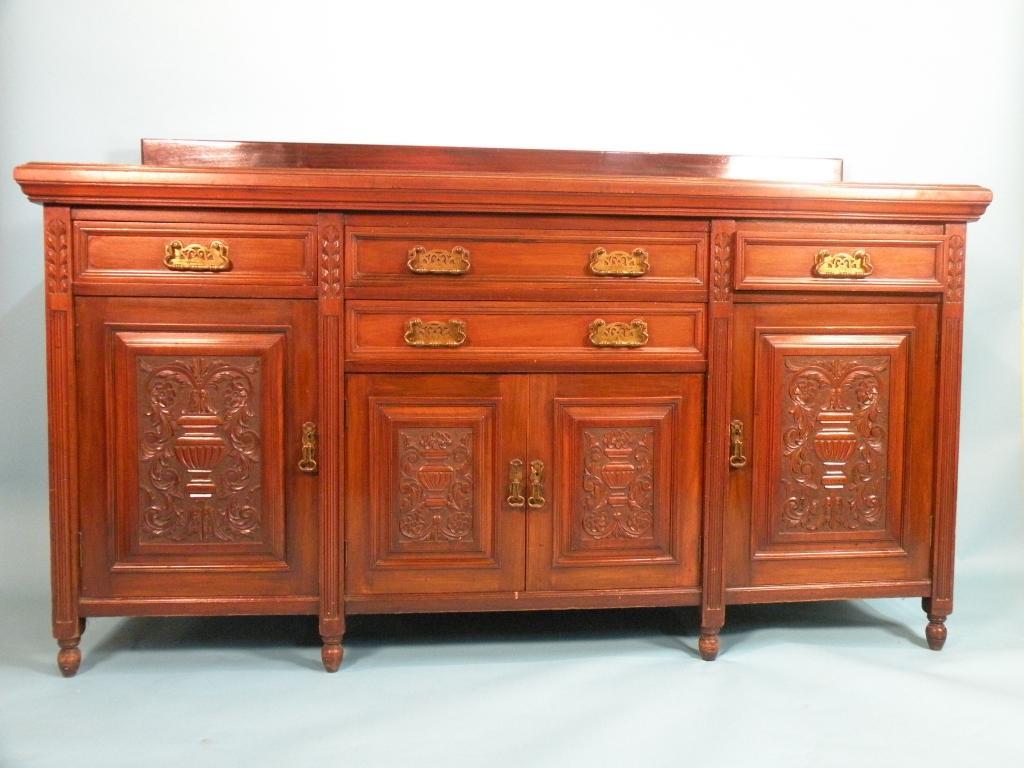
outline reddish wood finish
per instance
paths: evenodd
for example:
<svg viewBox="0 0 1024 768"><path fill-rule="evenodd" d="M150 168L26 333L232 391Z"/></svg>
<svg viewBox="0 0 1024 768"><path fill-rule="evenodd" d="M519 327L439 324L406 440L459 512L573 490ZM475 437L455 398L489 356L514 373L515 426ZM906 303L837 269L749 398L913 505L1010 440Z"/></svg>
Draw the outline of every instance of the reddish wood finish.
<svg viewBox="0 0 1024 768"><path fill-rule="evenodd" d="M704 306L699 304L564 303L361 301L347 301L346 325L348 370L361 370L496 370L535 368L562 370L675 370L702 371L704 367ZM459 347L412 347L403 339L409 321L417 318L429 322L459 320L465 324L466 341ZM639 348L599 347L590 340L588 328L598 319L611 323L628 323L638 318L647 324L650 340Z"/></svg>
<svg viewBox="0 0 1024 768"><path fill-rule="evenodd" d="M837 292L887 291L936 293L942 290L944 274L943 258L945 238L940 232L927 234L893 233L889 228L877 227L843 228L834 232L824 225L803 231L781 232L772 227L766 231L755 224L744 224L737 233L735 286L737 290L807 290ZM872 269L870 275L858 278L814 276L815 255L822 250L838 253L868 252Z"/></svg>
<svg viewBox="0 0 1024 768"><path fill-rule="evenodd" d="M181 211L133 212L130 218L115 218L120 212L82 210L74 214L76 294L214 296L251 296L254 290L268 296L313 297L316 289L315 219L309 215L287 213L206 214L183 217ZM209 246L214 240L226 243L232 264L229 270L215 273L175 272L164 265L165 247L173 241Z"/></svg>
<svg viewBox="0 0 1024 768"><path fill-rule="evenodd" d="M728 582L732 587L828 584L840 573L844 581L916 581L929 576L933 465L930 447L933 443L937 314L933 304L847 304L839 306L744 305L735 310L733 416L744 423L748 465L733 471L733 496L726 523L730 533L726 547Z"/></svg>
<svg viewBox="0 0 1024 768"><path fill-rule="evenodd" d="M319 214L317 225L317 240L319 248L319 268L318 272L319 304L318 386L319 390L319 531L320 535L319 576L320 599L319 612L319 630L323 641L322 662L327 672L336 672L341 663L343 654L341 642L345 627L342 597L344 590L343 560L344 540L343 500L344 486L344 417L345 389L340 383L344 380L343 319L343 279L342 275L343 221L340 215L332 213Z"/></svg>
<svg viewBox="0 0 1024 768"><path fill-rule="evenodd" d="M195 208L458 212L636 215L723 218L757 217L796 220L951 222L977 220L991 200L991 192L980 187L932 185L785 183L678 177L610 177L590 174L296 170L245 168L219 169L31 163L15 168L15 178L32 201L58 204L151 207L185 205Z"/></svg>
<svg viewBox="0 0 1024 768"><path fill-rule="evenodd" d="M936 430L935 449L935 497L931 594L924 598L923 607L929 620L926 630L927 641L931 650L941 650L947 638L946 618L952 610L955 530L958 461L964 282L964 265L966 242L966 228L961 224L951 224L946 227L945 289L941 309L939 338L938 395L934 402Z"/></svg>
<svg viewBox="0 0 1024 768"><path fill-rule="evenodd" d="M28 164L14 171L27 196L44 204L54 634L62 674L76 673L86 615L317 614L326 670L340 666L346 613L700 605L700 656L715 659L727 604L904 596L923 597L929 648L942 648L952 604L965 226L983 213L992 195L980 187L843 184L835 161L800 161L773 168L774 181L743 181L770 167L745 158L473 149L148 141L143 166ZM169 241L228 244L233 267L227 272L181 273L162 264ZM405 324L414 319L464 322L466 340L456 347L410 346ZM599 318L611 324L645 320L649 337L642 348L596 348L588 326ZM408 267L410 248L452 250L469 250L465 274L419 274ZM818 277L811 269L822 250L870 253L871 273L858 277ZM589 261L596 249L644 252L650 270L635 276L595 275Z"/></svg>
<svg viewBox="0 0 1024 768"><path fill-rule="evenodd" d="M256 142L195 141L142 139L142 163L149 165L228 168L233 167L324 168L451 172L576 173L643 176L680 176L829 182L842 180L842 160L827 158L788 158L748 156L578 151L574 150L501 149L454 147Z"/></svg>
<svg viewBox="0 0 1024 768"><path fill-rule="evenodd" d="M92 598L196 598L316 596L317 526L315 515L316 478L298 471L301 423L316 419L316 346L299 340L316 338L315 304L285 300L200 300L84 297L77 300L80 395L78 399L79 451L80 503L91 512L82 518L81 596Z"/></svg>
<svg viewBox="0 0 1024 768"><path fill-rule="evenodd" d="M529 460L544 462L543 504L528 511L526 591L676 587L696 586L699 582L698 554L701 495L701 448L703 404L703 377L698 375L596 375L564 374L532 377Z"/></svg>
<svg viewBox="0 0 1024 768"><path fill-rule="evenodd" d="M709 341L705 439L704 446L705 468L705 488L710 490L704 494L701 633L698 647L701 657L707 661L715 660L719 651L719 635L725 619L724 529L726 509L725 489L729 481L729 443L731 412L730 399L733 362L732 350L733 298L732 279L736 223L730 220L713 221L711 236L711 287L709 301Z"/></svg>
<svg viewBox="0 0 1024 768"><path fill-rule="evenodd" d="M650 219L629 220L604 218L595 220L540 217L496 218L365 215L350 217L347 233L346 283L352 298L397 298L425 293L432 298L533 299L550 300L561 297L585 300L612 289L617 300L704 300L707 226L704 222ZM469 269L463 274L416 274L408 266L410 248L443 249L463 248L468 251ZM591 254L596 249L631 252L639 247L648 253L649 272L639 276L596 275L590 270Z"/></svg>
<svg viewBox="0 0 1024 768"><path fill-rule="evenodd" d="M52 631L59 644L58 666L65 677L75 676L80 665L81 653L78 646L85 621L81 616L77 603L80 586L77 444L78 423L76 407L77 390L74 307L72 297L71 254L71 216L68 208L46 206L44 213L47 378L51 538Z"/></svg>
<svg viewBox="0 0 1024 768"><path fill-rule="evenodd" d="M454 592L387 595L351 595L346 597L346 611L351 614L446 612L472 611L477 612L532 610L561 610L645 607L695 606L700 604L700 589L693 587L677 588L604 588L588 590L567 590L521 591L493 593Z"/></svg>
<svg viewBox="0 0 1024 768"><path fill-rule="evenodd" d="M445 374L441 375L352 375L348 379L347 539L350 545L346 566L350 594L412 594L442 592L512 592L524 588L524 508L509 506L507 485L510 462L527 459L528 378L523 376Z"/></svg>

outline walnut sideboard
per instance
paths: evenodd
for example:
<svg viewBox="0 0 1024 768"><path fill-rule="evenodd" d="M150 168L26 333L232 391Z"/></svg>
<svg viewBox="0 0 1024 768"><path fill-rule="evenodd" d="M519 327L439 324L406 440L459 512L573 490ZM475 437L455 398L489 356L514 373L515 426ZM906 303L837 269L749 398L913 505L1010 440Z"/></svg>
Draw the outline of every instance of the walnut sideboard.
<svg viewBox="0 0 1024 768"><path fill-rule="evenodd" d="M53 621L61 672L76 674L86 616L317 614L327 670L340 667L346 614L697 605L701 615L700 655L715 658L727 604L921 596L932 650L943 646L952 599L966 223L981 216L992 196L983 187L843 184L840 161L583 152L257 143L144 141L141 166L28 163L14 172L27 197L44 205Z"/></svg>

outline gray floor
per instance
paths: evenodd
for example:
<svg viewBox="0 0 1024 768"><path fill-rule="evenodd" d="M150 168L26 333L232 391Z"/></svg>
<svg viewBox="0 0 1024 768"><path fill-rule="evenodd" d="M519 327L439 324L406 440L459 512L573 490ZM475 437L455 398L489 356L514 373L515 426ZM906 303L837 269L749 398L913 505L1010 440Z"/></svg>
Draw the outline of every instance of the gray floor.
<svg viewBox="0 0 1024 768"><path fill-rule="evenodd" d="M0 567L3 630L0 634L0 766L321 766L325 760L348 766L658 766L699 764L703 766L951 766L1024 764L1020 732L1024 709L1024 583L1009 550L980 562L962 562L957 611L950 621L950 639L943 653L930 653L923 644L924 615L915 599L730 608L721 659L710 665L696 657L697 616L693 608L462 616L353 617L344 667L338 675L322 673L312 618L92 619L82 644L85 656L79 677L64 681L54 666L55 645L49 637L43 536L32 534L23 551L10 552ZM15 516L5 516L0 531L6 541L25 533L2 529Z"/></svg>

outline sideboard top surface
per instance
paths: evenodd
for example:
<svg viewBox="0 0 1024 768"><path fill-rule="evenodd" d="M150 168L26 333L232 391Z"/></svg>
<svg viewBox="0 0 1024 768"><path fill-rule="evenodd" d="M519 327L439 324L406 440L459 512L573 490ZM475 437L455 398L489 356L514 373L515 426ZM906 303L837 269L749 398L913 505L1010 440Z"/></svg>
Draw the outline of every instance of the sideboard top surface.
<svg viewBox="0 0 1024 768"><path fill-rule="evenodd" d="M808 158L787 159L716 155L691 155L433 147L143 140L141 165L30 163L15 168L14 178L34 202L71 205L184 206L218 208L257 208L562 213L673 216L758 217L956 221L977 220L992 199L990 190L970 185L867 184L842 182L841 160Z"/></svg>

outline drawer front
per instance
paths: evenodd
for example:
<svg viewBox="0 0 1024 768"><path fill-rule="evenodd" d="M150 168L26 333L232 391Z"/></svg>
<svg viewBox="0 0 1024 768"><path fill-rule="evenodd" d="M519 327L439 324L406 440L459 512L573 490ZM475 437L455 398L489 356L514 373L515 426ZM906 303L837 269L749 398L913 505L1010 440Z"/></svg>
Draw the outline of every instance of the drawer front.
<svg viewBox="0 0 1024 768"><path fill-rule="evenodd" d="M777 231L738 231L736 237L736 257L735 286L737 290L884 291L911 292L936 292L942 290L943 237L935 234L901 233L866 229L862 231L813 232L808 230L791 232Z"/></svg>
<svg viewBox="0 0 1024 768"><path fill-rule="evenodd" d="M621 304L581 303L562 305L515 302L384 302L357 300L346 303L346 350L350 370L416 370L519 369L532 366L559 371L582 366L587 370L606 370L612 368L704 370L704 306L699 304Z"/></svg>
<svg viewBox="0 0 1024 768"><path fill-rule="evenodd" d="M539 293L576 290L590 297L605 291L613 298L640 298L654 291L690 291L699 299L705 283L707 226L704 222L587 220L525 217L521 220L489 217L482 222L468 217L361 217L354 217L347 228L346 266L348 287L359 289L392 291L381 295L413 294L427 290L430 294L487 298L536 298ZM357 290L351 295L372 297Z"/></svg>
<svg viewBox="0 0 1024 768"><path fill-rule="evenodd" d="M192 218L182 218L180 214L167 214L166 221L145 214L119 220L98 214L96 218L86 218L90 212L84 212L75 222L75 282L78 293L153 293L165 295L238 295L262 288L264 293L297 296L315 295L315 218L304 214L244 214L230 219L222 214L191 214Z"/></svg>

